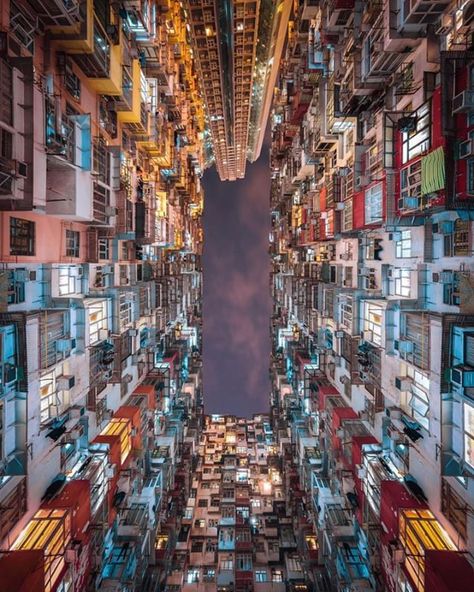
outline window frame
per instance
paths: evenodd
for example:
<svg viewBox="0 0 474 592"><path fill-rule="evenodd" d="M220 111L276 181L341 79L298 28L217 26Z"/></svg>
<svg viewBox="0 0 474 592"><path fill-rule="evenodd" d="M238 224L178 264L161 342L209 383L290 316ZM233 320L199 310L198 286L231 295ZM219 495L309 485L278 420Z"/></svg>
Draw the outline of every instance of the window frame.
<svg viewBox="0 0 474 592"><path fill-rule="evenodd" d="M36 252L35 246L36 230L36 223L30 220L13 216L10 216L10 255L15 256L35 256ZM14 244L14 237L16 239L17 245Z"/></svg>

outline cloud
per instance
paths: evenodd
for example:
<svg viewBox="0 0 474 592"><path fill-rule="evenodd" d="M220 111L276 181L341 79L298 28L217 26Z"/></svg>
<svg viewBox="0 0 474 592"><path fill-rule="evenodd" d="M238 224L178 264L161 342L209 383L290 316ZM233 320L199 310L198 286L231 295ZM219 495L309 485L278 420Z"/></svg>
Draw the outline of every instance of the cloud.
<svg viewBox="0 0 474 592"><path fill-rule="evenodd" d="M206 413L231 413L244 416L268 410L268 368L270 352L269 321L271 310L269 291L269 270L268 245L270 176L267 160L262 158L257 163L248 166L246 180L230 183L221 183L213 170L205 174L204 185L206 193L204 224L205 231L204 268L204 389Z"/></svg>

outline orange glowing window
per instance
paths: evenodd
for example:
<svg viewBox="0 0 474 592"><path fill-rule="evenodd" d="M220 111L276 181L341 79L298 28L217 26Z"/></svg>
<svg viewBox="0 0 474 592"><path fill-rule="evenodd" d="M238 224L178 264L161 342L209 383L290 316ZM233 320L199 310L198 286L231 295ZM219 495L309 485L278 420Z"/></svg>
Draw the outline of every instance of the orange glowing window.
<svg viewBox="0 0 474 592"><path fill-rule="evenodd" d="M21 550L40 549L44 551L45 559L45 592L49 592L56 587L66 568L65 557L65 550L71 539L71 524L69 511L65 509L54 509L52 510L39 510L22 531L12 546L12 550Z"/></svg>
<svg viewBox="0 0 474 592"><path fill-rule="evenodd" d="M122 465L126 461L131 451L131 423L129 419L123 418L112 418L108 425L104 429L101 433L102 436L117 436L120 438L121 460Z"/></svg>
<svg viewBox="0 0 474 592"><path fill-rule="evenodd" d="M405 567L415 585L416 590L424 590L424 579L425 563L424 558L426 550L439 550L456 551L457 548L430 510L401 510L400 517L400 539L405 552Z"/></svg>

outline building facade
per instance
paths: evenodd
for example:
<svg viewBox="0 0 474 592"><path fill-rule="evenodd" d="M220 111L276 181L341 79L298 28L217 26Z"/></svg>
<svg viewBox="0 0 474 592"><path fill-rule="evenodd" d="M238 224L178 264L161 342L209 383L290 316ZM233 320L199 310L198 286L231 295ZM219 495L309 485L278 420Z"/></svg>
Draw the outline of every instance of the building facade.
<svg viewBox="0 0 474 592"><path fill-rule="evenodd" d="M273 95L273 90L284 44L291 5L291 0L228 0L224 1L206 0L187 0L194 50L198 66L206 109L208 132L214 161L221 180L236 180L244 177L247 159L254 162L260 154Z"/></svg>
<svg viewBox="0 0 474 592"><path fill-rule="evenodd" d="M404 591L469 589L472 576L474 469L472 446L474 403L470 381L474 367L469 340L474 326L472 311L472 159L473 3L461 2L323 0L299 3L293 12L272 115L272 149L271 240L273 309L272 402L273 429L280 447L295 454L309 532L318 539L319 548L309 568L316 583L322 569L329 574L333 589Z"/></svg>
<svg viewBox="0 0 474 592"><path fill-rule="evenodd" d="M168 556L187 491L193 453L198 445L202 419L201 364L201 270L203 193L200 180L204 164L204 112L197 85L197 72L190 49L184 10L175 2L42 1L1 2L0 37L0 371L0 590L7 591L159 590L166 577Z"/></svg>
<svg viewBox="0 0 474 592"><path fill-rule="evenodd" d="M474 3L462 1L395 0L207 1L10 0L0 7L0 592L212 592L422 592L470 590L474 539L474 395L473 218L470 202L474 194ZM271 288L273 297L270 411L250 419L204 414L201 367L203 206L202 173L214 158L222 180L243 177L246 160L258 157L271 104Z"/></svg>

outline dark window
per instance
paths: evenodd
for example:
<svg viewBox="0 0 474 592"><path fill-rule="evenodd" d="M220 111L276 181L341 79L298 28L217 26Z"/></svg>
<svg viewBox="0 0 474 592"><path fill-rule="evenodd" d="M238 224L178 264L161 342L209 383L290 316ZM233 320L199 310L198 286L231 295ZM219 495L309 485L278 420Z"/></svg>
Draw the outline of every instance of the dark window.
<svg viewBox="0 0 474 592"><path fill-rule="evenodd" d="M73 257L79 257L80 245L80 233L77 231L67 230L66 231L66 256Z"/></svg>
<svg viewBox="0 0 474 592"><path fill-rule="evenodd" d="M12 217L10 220L10 255L31 256L35 255L35 223L31 221Z"/></svg>

